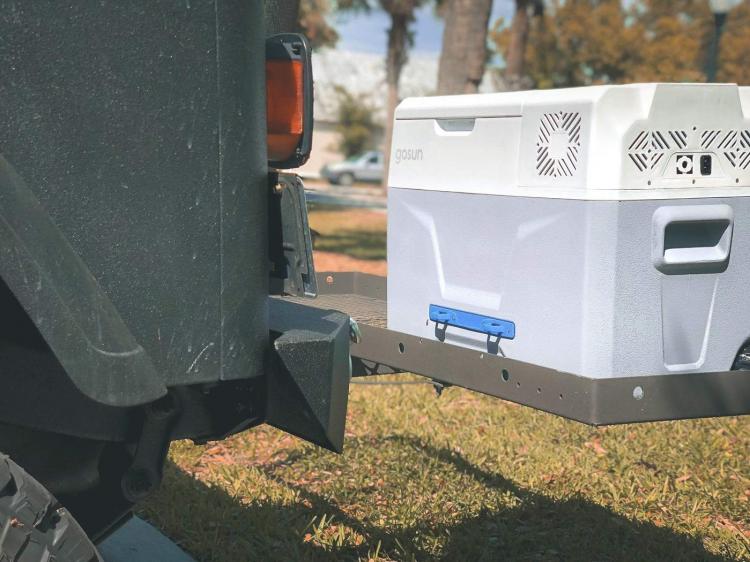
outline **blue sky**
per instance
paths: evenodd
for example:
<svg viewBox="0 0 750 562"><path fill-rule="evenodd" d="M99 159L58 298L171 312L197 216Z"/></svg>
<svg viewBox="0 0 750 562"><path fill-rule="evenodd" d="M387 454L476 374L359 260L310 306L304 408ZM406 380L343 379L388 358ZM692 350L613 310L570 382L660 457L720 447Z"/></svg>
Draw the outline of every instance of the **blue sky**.
<svg viewBox="0 0 750 562"><path fill-rule="evenodd" d="M338 48L347 50L360 51L381 54L385 54L386 32L389 26L389 18L383 11L374 10L369 13L343 14L333 14L332 19L340 35ZM443 28L443 21L435 16L433 6L430 4L418 10L417 19L413 27L415 34L415 44L412 52L436 54L440 52ZM514 0L494 0L491 24L500 17L504 17L508 22L512 17L514 4Z"/></svg>

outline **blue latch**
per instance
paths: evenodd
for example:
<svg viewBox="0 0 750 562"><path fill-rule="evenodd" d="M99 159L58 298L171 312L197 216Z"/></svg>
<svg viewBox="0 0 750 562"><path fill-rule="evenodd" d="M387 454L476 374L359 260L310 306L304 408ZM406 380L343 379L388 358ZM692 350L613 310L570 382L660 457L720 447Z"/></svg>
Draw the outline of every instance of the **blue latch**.
<svg viewBox="0 0 750 562"><path fill-rule="evenodd" d="M430 303L429 310L429 319L439 324L444 324L476 332L487 334L495 337L509 339L514 339L515 335L515 325L512 321L490 317L468 312L436 305Z"/></svg>

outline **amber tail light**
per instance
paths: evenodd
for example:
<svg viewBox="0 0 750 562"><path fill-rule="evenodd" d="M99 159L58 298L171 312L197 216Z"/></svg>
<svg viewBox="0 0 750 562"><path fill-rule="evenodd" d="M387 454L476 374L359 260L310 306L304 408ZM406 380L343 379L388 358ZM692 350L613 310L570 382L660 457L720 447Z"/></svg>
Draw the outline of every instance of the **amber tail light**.
<svg viewBox="0 0 750 562"><path fill-rule="evenodd" d="M311 51L305 38L298 34L279 34L266 39L267 144L269 166L279 169L286 169L299 167L307 161L312 146L313 98Z"/></svg>

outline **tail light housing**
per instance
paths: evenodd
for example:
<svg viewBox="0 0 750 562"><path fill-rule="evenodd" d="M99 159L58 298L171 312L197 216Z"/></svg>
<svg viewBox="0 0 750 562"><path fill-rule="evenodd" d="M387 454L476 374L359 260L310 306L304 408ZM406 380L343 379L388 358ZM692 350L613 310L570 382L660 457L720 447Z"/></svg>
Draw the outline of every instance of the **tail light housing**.
<svg viewBox="0 0 750 562"><path fill-rule="evenodd" d="M266 42L267 143L269 167L279 169L287 169L299 167L306 162L309 157L312 145L313 109L313 88L310 46L304 36L297 34L285 33L269 37Z"/></svg>

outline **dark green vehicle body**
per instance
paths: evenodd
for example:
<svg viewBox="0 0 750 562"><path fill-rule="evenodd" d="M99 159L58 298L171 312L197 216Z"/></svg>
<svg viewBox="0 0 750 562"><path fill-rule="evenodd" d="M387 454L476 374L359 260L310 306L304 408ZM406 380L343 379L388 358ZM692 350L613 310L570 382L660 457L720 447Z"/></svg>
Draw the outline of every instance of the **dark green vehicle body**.
<svg viewBox="0 0 750 562"><path fill-rule="evenodd" d="M93 399L113 406L133 406L164 396L167 387L257 376L263 372L262 356L268 339L266 303L267 277L252 273L267 258L264 82L257 77L264 64L264 26L251 2L190 1L186 3L102 2L94 9L86 3L20 2L3 11L1 58L5 71L0 86L0 138L2 142L2 258L0 274L26 310L36 310L38 328L78 388Z"/></svg>
<svg viewBox="0 0 750 562"><path fill-rule="evenodd" d="M336 450L341 446L348 379L348 318L340 314L324 323L287 307L270 314L269 277L271 254L282 241L269 237L270 199L280 178L267 166L266 149L265 42L295 11L294 2L262 2L249 0L100 1L95 2L34 0L0 3L0 405L0 447L70 507L88 533L101 536L141 496L157 485L168 442L176 438L211 439L268 421ZM126 485L133 469L156 472L141 490ZM306 384L316 387L315 399L309 400Z"/></svg>

